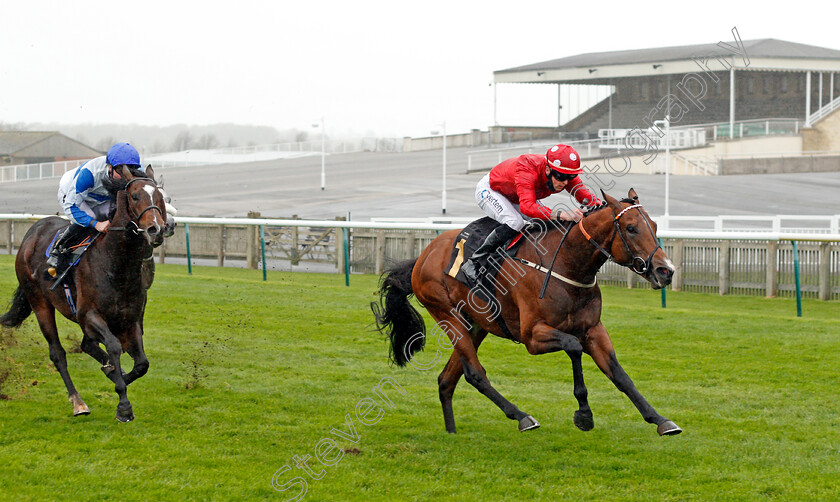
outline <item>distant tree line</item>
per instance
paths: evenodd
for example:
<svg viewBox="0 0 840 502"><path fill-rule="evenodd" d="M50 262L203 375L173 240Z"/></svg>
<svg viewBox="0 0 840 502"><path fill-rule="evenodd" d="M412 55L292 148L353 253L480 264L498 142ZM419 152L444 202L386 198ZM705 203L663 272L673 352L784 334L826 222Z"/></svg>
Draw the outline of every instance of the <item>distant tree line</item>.
<svg viewBox="0 0 840 502"><path fill-rule="evenodd" d="M273 127L226 123L207 125L193 125L179 124L167 126L150 126L134 124L70 124L48 123L8 123L0 122L0 130L39 131L57 131L100 151L105 151L116 142L125 141L132 143L143 154L148 154L195 149L210 149L290 142L307 141L308 132L292 128L281 131Z"/></svg>

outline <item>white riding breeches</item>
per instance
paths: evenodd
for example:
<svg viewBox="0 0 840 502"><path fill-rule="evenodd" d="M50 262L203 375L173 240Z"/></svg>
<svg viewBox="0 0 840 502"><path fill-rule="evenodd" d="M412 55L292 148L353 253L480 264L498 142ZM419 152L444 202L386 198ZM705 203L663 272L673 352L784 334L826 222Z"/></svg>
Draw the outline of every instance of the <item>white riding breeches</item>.
<svg viewBox="0 0 840 502"><path fill-rule="evenodd" d="M475 196L476 201L481 209L490 217L499 222L507 225L517 231L521 231L525 224L525 222L519 210L518 205L512 203L502 194L491 189L490 186L489 174L486 174L478 183L476 187Z"/></svg>

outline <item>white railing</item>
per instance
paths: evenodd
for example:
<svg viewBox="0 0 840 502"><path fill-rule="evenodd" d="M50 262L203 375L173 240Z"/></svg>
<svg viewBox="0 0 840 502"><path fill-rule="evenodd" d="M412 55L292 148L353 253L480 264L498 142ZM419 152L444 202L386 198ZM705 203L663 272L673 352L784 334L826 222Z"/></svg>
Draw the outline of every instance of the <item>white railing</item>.
<svg viewBox="0 0 840 502"><path fill-rule="evenodd" d="M6 166L0 167L0 183L15 182L19 181L47 179L61 177L66 171L71 170L91 159L76 160L17 165Z"/></svg>
<svg viewBox="0 0 840 502"><path fill-rule="evenodd" d="M194 149L186 151L144 155L141 160L142 164L150 163L156 168L161 167L166 168L280 159L319 154L323 151L321 140L302 142L256 145L215 149ZM6 166L0 167L0 183L59 178L67 171L82 165L90 159ZM356 153L365 151L402 152L402 138L371 138L347 140L328 140L323 143L324 154Z"/></svg>
<svg viewBox="0 0 840 502"><path fill-rule="evenodd" d="M834 215L732 215L710 216L652 216L658 227L658 236L664 238L775 240L840 241L840 214ZM311 227L320 228L395 229L414 230L447 230L463 228L473 218L373 218L369 221L313 220L289 219L193 217L177 216L177 223L222 225ZM0 221L34 221L54 215L43 215L24 213L0 214ZM802 222L811 222L817 225L802 225Z"/></svg>
<svg viewBox="0 0 840 502"><path fill-rule="evenodd" d="M812 125L824 118L833 111L838 108L840 108L840 96L831 101L815 112L809 116L809 125Z"/></svg>
<svg viewBox="0 0 840 502"><path fill-rule="evenodd" d="M840 215L732 215L710 216L663 216L652 217L659 226L660 231L680 231L726 233L736 233L740 234L765 232L778 233L817 234L830 235L840 233Z"/></svg>
<svg viewBox="0 0 840 502"><path fill-rule="evenodd" d="M701 128L671 128L667 140L664 134L660 136L658 130L650 129L643 131L644 135L631 134L632 129L602 129L598 130L599 140L599 148L616 150L625 149L648 150L652 147L658 150L664 150L667 144L672 149L706 146L706 131Z"/></svg>
<svg viewBox="0 0 840 502"><path fill-rule="evenodd" d="M462 228L464 223L435 223L411 221L394 221L388 222L323 220L178 217L179 229L156 252L159 263L171 259L190 267L198 260L209 266L216 257L217 266L231 265L262 269L265 281L267 268L276 270L280 267L291 269L302 261L322 272L344 272L349 285L350 272L381 273L389 261L415 258L441 231ZM840 233L837 228L839 216L793 216L726 216L738 220L777 218L782 220L811 219L830 220L830 233L811 233L805 229L788 230L781 222L772 226L770 230L734 231L716 224L710 230L659 228L658 235L677 268L672 288L682 290L774 296L799 294L800 282L794 268L800 263L802 295L823 300L840 299L840 283L836 272L840 266ZM11 254L33 221L46 215L0 214L0 248ZM628 270L608 262L598 274L601 284L625 284L629 287L647 286ZM719 217L690 217L695 220L709 218L716 222ZM686 217L671 217L672 224ZM317 237L298 239L302 235Z"/></svg>

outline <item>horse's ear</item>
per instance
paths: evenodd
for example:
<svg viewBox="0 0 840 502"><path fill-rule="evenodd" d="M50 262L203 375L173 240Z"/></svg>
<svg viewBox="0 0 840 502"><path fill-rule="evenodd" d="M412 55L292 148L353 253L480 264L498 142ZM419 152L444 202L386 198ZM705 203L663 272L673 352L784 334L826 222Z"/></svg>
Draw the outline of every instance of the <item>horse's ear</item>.
<svg viewBox="0 0 840 502"><path fill-rule="evenodd" d="M134 179L134 177L131 173L129 168L127 165L123 165L120 171L120 174L122 177L126 182L130 181Z"/></svg>
<svg viewBox="0 0 840 502"><path fill-rule="evenodd" d="M633 188L629 188L631 189L628 192L628 198L634 200L634 201L638 201L638 196L634 189Z"/></svg>
<svg viewBox="0 0 840 502"><path fill-rule="evenodd" d="M155 179L154 172L154 171L151 164L148 164L145 169L145 173L147 177L153 180Z"/></svg>
<svg viewBox="0 0 840 502"><path fill-rule="evenodd" d="M618 200L612 197L607 194L601 188L601 191L603 198L612 209L619 211L621 211L621 206Z"/></svg>

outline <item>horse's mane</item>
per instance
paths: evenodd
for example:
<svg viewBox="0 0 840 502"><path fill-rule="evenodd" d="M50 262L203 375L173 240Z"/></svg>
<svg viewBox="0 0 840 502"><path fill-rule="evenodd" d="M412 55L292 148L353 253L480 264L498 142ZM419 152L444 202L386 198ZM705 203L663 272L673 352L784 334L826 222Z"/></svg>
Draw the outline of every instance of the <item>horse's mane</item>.
<svg viewBox="0 0 840 502"><path fill-rule="evenodd" d="M115 201L118 192L126 189L128 181L123 178L114 179L107 175L103 180L103 184L110 196L112 201ZM142 171L134 167L127 166L132 176L139 178L150 178Z"/></svg>

